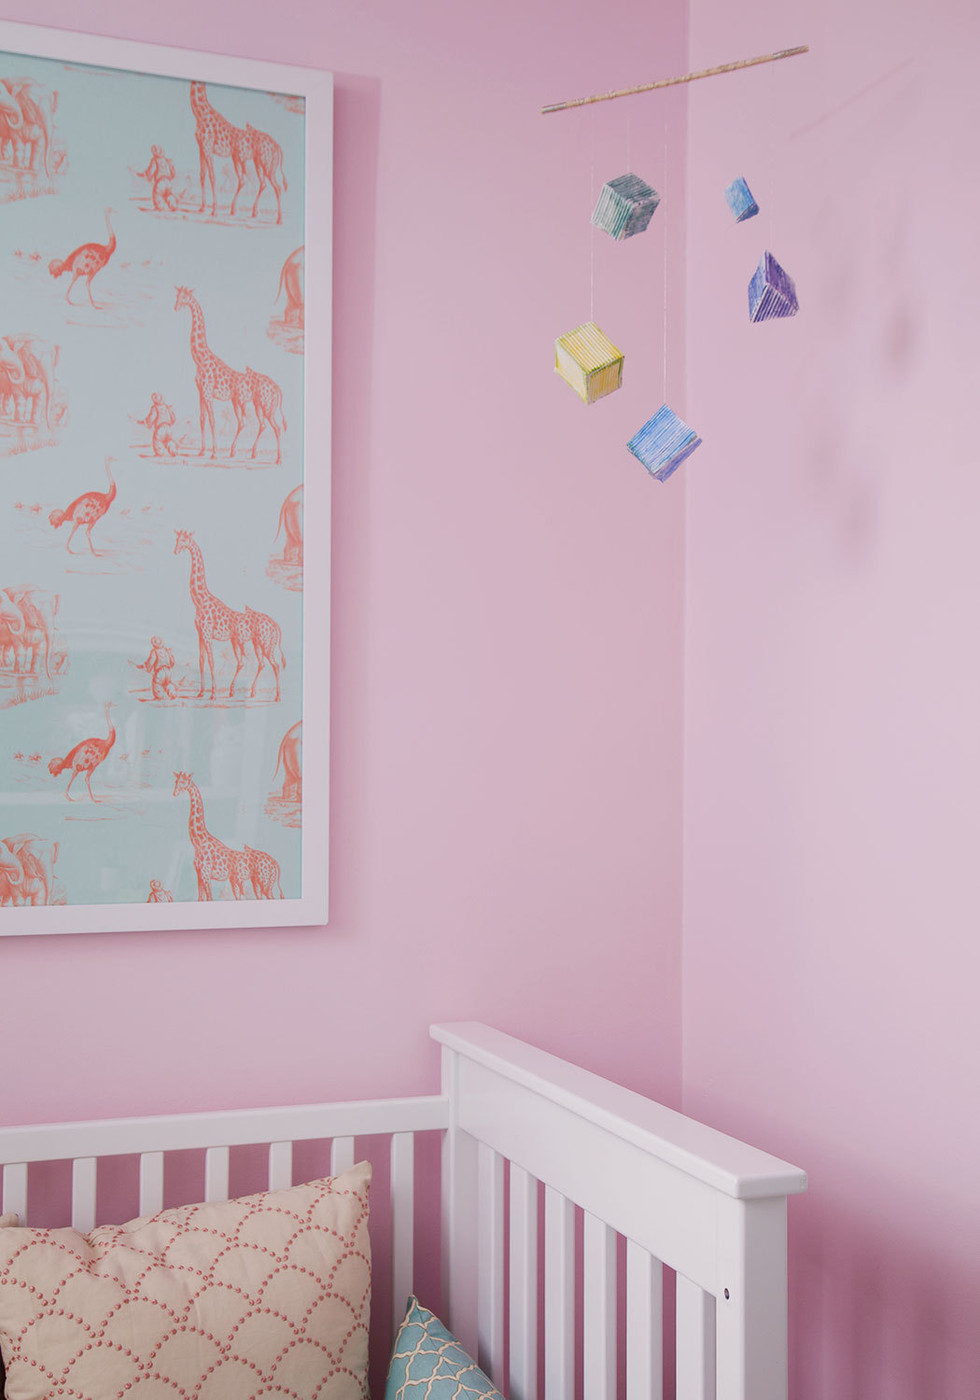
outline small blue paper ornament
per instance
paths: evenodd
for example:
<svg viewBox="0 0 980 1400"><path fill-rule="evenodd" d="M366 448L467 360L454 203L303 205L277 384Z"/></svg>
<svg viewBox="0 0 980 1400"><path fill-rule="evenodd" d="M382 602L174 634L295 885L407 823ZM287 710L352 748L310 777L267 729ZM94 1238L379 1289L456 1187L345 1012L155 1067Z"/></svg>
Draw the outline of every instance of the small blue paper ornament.
<svg viewBox="0 0 980 1400"><path fill-rule="evenodd" d="M603 187L592 215L592 224L602 229L618 241L634 236L646 229L660 201L660 194L634 173L627 173L606 183Z"/></svg>
<svg viewBox="0 0 980 1400"><path fill-rule="evenodd" d="M755 322L771 319L794 316L798 312L799 306L794 282L769 251L765 251L749 284L748 295L750 321Z"/></svg>
<svg viewBox="0 0 980 1400"><path fill-rule="evenodd" d="M739 176L725 189L725 197L731 212L738 223L759 214L759 206L752 194L744 177Z"/></svg>
<svg viewBox="0 0 980 1400"><path fill-rule="evenodd" d="M634 436L627 445L630 452L640 460L654 478L664 483L703 441L693 430L664 403Z"/></svg>

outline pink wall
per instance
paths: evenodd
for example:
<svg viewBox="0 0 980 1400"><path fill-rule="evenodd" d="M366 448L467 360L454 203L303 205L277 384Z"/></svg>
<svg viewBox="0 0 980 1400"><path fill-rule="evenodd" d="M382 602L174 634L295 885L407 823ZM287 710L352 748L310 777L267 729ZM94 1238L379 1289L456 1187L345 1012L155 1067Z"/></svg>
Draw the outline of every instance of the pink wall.
<svg viewBox="0 0 980 1400"><path fill-rule="evenodd" d="M662 233L641 249L598 247L595 264L596 311L616 340L638 345L630 388L587 411L551 371L553 338L590 315L589 218L594 182L622 172L626 134L621 118L540 117L540 104L645 76L641 39L668 68L682 63L686 40L683 4L664 5L655 24L640 3L623 4L596 26L586 0L544 5L375 0L375 4L175 0L154 7L125 0L5 0L4 18L319 66L337 73L331 925L329 929L0 940L0 976L8 994L0 1026L1 1116L10 1121L432 1090L439 1069L426 1029L432 1019L481 1018L670 1100L679 1093L680 810L683 493L656 489L622 446L657 403L648 397L661 331ZM683 355L683 104L677 105L668 181L673 351ZM644 255L653 269L645 302L635 299L635 271ZM660 125L652 147L662 168Z"/></svg>
<svg viewBox="0 0 980 1400"><path fill-rule="evenodd" d="M812 54L691 89L688 289L689 409L706 443L689 467L688 488L683 1039L685 1107L798 1162L811 1172L810 1194L792 1205L794 1400L966 1400L976 1396L980 1366L980 1162L977 893L980 678L975 637L980 581L977 421L978 298L976 142L980 96L971 64L980 44L980 11L962 2L786 6L774 0L692 0L690 57L695 66L809 41ZM766 244L796 279L802 308L797 320L750 326L744 288ZM736 173L744 173L764 204L758 219L735 228L721 194Z"/></svg>

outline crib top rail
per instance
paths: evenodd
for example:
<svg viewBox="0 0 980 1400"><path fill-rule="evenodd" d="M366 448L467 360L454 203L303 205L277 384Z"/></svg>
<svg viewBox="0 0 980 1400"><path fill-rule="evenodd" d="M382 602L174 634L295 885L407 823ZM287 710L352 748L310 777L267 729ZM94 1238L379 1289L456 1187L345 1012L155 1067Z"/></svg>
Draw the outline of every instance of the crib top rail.
<svg viewBox="0 0 980 1400"><path fill-rule="evenodd" d="M695 1179L731 1197L748 1200L799 1193L807 1189L807 1174L797 1167L579 1067L480 1023L459 1022L432 1026L431 1033L445 1048L597 1126Z"/></svg>
<svg viewBox="0 0 980 1400"><path fill-rule="evenodd" d="M205 1146L215 1148L409 1132L445 1129L450 1118L446 1098L434 1095L384 1100L372 1100L199 1113L110 1119L0 1128L0 1163L24 1163L196 1149Z"/></svg>
<svg viewBox="0 0 980 1400"><path fill-rule="evenodd" d="M804 1171L614 1083L480 1023L460 1022L432 1026L432 1037L449 1051L490 1073L497 1082L510 1083L641 1149L644 1153L729 1196L746 1200L804 1192L808 1181ZM50 1124L0 1127L0 1163L23 1163L216 1147L438 1130L450 1127L454 1109L446 1093L426 1096Z"/></svg>

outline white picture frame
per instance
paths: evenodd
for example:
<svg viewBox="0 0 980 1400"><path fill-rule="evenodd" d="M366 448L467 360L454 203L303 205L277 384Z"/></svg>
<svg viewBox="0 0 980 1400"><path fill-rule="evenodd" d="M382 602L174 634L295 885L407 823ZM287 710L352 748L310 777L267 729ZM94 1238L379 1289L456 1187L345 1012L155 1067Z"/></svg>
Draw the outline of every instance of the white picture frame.
<svg viewBox="0 0 980 1400"><path fill-rule="evenodd" d="M149 160L146 172L130 161L126 179L143 182L123 222L128 222L131 281L138 276L141 231L155 224L183 254L148 259L171 301L177 284L177 300L164 308L157 293L140 292L167 337L183 334L182 360L172 376L181 393L157 395L144 419L135 417L147 404L133 404L124 430L114 408L83 425L91 403L78 392L59 420L57 393L72 397L71 383L34 401L13 402L13 425L2 382L4 355L10 355L10 373L19 387L26 381L11 356L24 337L20 322L11 338L0 341L0 426L18 435L18 445L0 456L0 537L19 552L20 567L10 586L0 576L0 675L19 690L16 700L7 691L9 721L0 717L0 936L132 930L234 928L323 925L328 918L329 783L329 659L333 80L328 72L11 23L0 23L0 62L9 67L11 81L0 71L0 138L4 111L23 138L43 128L23 105L18 128L16 80L56 64L77 83L79 72L102 70L131 94L139 84L165 79L210 98L220 124L223 89L236 89L223 106L267 111L275 100L290 132L302 121L302 179L293 165L281 190L276 184L273 157L261 156L272 185L260 178L258 151L264 136L269 152L283 147L255 122L236 127L244 144L245 184L238 178L238 208L226 204L238 170L238 161L222 152L221 135L211 137L192 99L182 118L179 157L163 145L157 167L145 141L141 149ZM113 633L114 606L104 610L106 634L84 643L72 634L73 621L65 599L94 595L105 584L106 570L118 562L110 549L100 550L99 531L108 532L110 517L88 528L87 550L85 521L72 517L58 535L46 503L40 499L32 519L25 500L11 500L11 485L23 464L13 455L38 446L24 461L37 468L31 488L43 498L42 480L57 481L59 468L67 477L84 461L80 484L105 487L105 478L92 482L92 464L106 460L116 507L115 482L128 477L132 514L138 510L135 481L157 482L149 519L131 588L122 563L110 580L121 605L134 599L138 586L160 597L167 597L174 636L184 639L179 647L169 636L141 662L154 625L152 610ZM303 282L300 309L302 354L292 342L287 363L285 346L272 339L275 303L286 338L297 330L284 260L278 292L269 285L270 324L265 328L246 323L233 288L212 296L208 314L223 303L228 309L220 338L208 325L207 347L217 346L242 383L250 385L220 403L214 383L202 390L201 340L194 342L194 311L188 320L181 308L181 284L190 280L183 268L194 267L194 275L218 288L228 276L228 254L216 244L199 255L188 250L207 241L209 219L222 225L224 242L282 250L281 226L273 218L288 208L291 220L302 219ZM132 350L135 339L111 335L112 297L104 295L122 261L89 276L82 258L66 270L73 276L56 284L54 243L70 249L77 238L59 211L49 239L37 239L38 253L0 247L0 286L16 278L22 305L26 286L36 287L52 341L62 314L65 324L64 339L75 351L61 355L64 378L76 367L80 380L91 364L81 348L84 335L94 348L113 344L127 374L142 357ZM56 111L52 131L32 143L24 139L0 147L0 170L22 185L38 174L30 199L17 197L7 228L19 213L34 218L49 193L52 209L83 165L88 172L85 183L75 177L80 208L94 191L93 145L90 140L73 168L69 150L56 170L59 140L70 142L66 126L72 116L66 105ZM235 672L230 698L221 699L237 655L219 619L194 591L194 560L171 556L189 552L179 544L197 519L191 500L201 500L201 518L210 521L207 583L237 617L251 616L239 639L245 656L242 682ZM45 632L44 665L66 667L42 678L38 648L2 651L4 620L11 635L24 636L28 609L43 596L54 599L58 642ZM265 534L257 546L249 512L258 498L260 480L267 514L274 482L282 484L279 541L282 557L265 556ZM79 760L53 774L76 730L80 739L113 736L110 759L100 768L82 769ZM178 775L190 770L189 751L221 773L209 783L196 782L203 797L208 842L193 822L194 800L186 787L180 791ZM299 813L282 761L287 735L298 736L296 710L302 727L302 746L291 745L292 758L300 764ZM149 744L142 780L129 786L120 765L122 745L128 742L130 766L137 762L136 743ZM286 566L296 564L294 534L282 531L287 498L299 501L299 584ZM221 845L238 856L243 831L247 864L237 863L238 876L221 877ZM46 851L57 850L46 874L36 874L44 864L42 847L16 847L16 839L43 831ZM22 714L29 717L38 739L21 739L17 754L7 752ZM280 392L278 421L268 405L281 382L299 385L289 401L288 431L285 392ZM275 638L256 618L271 622L273 611L283 624L274 680ZM102 854L98 871L79 857L85 842ZM38 424L46 411L58 420L44 442ZM218 184L206 179L205 148L209 141ZM234 420L228 425L229 404L236 415L243 448L235 457ZM223 812L224 828L206 814L209 797L215 810ZM98 644L106 655L100 671L89 654ZM218 408L218 434L211 422L209 437L206 412ZM107 187L121 178L118 160L106 178ZM246 359L258 346L263 365L254 368ZM35 555L24 554L30 537L42 542ZM242 341L236 342L234 315L243 317ZM190 116L195 120L196 149L187 138ZM113 118L115 140L129 123ZM203 209L196 209L196 179L199 174ZM227 505L216 505L219 478ZM290 648L301 658L301 685ZM117 534L122 539L122 513L116 508ZM97 723L104 700L107 730ZM210 713L215 725L213 740L205 727ZM204 654L209 643L213 654L209 673ZM279 599L264 613L261 598ZM288 492L299 471L301 490ZM190 594L179 601L180 591L187 588L190 562ZM249 610L248 598L256 593L261 601ZM197 628L196 659L190 624ZM168 431L164 411L177 421ZM275 802L292 809L284 818ZM277 166L282 179L290 162ZM215 756L228 751L221 768ZM99 845L91 845L97 822ZM109 893L103 900L96 891L103 886ZM176 176L167 180L166 161ZM265 273L274 263L265 256ZM201 694L193 693L199 675ZM278 754L274 741L282 731ZM121 458L113 453L122 441Z"/></svg>

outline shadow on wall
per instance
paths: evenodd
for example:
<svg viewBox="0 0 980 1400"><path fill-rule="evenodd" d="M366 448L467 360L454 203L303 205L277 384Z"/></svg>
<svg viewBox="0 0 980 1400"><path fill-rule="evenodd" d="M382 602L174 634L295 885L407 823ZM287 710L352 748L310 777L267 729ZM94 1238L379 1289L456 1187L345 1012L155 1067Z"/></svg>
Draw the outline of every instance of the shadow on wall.
<svg viewBox="0 0 980 1400"><path fill-rule="evenodd" d="M372 400L376 287L377 189L381 83L373 78L335 72L333 311L333 575L335 580L331 624L333 732L345 735L343 744L331 744L331 799L336 819L331 824L331 927L334 932L364 923L348 873L363 868L365 862L352 849L364 845L366 824L367 692L368 508L372 446Z"/></svg>
<svg viewBox="0 0 980 1400"><path fill-rule="evenodd" d="M980 1364L980 1255L963 1234L958 1261L951 1259L949 1237L950 1204L937 1178L936 1195L909 1199L904 1214L908 1230L898 1236L894 1223L898 1215L894 1201L882 1204L880 1224L874 1217L881 1194L881 1182L848 1180L845 1187L848 1205L821 1190L819 1173L813 1173L808 1196L790 1204L790 1395L796 1400L885 1400L900 1393L945 1400L965 1400L976 1395ZM855 1199L870 1202L867 1216L852 1213ZM930 1217L935 1215L936 1240L929 1239Z"/></svg>

